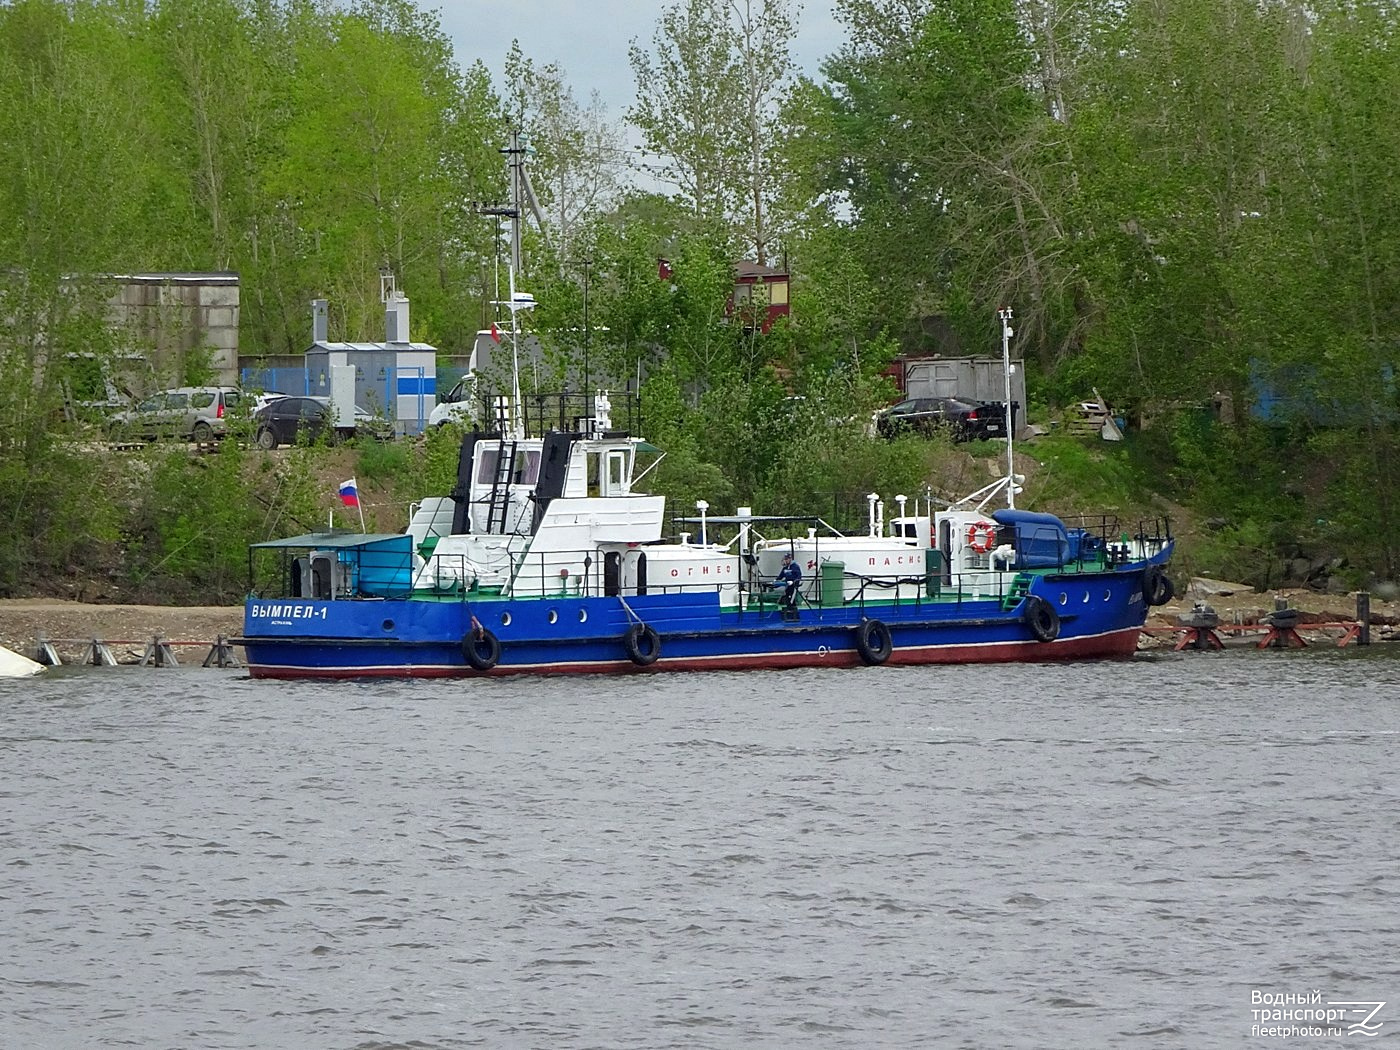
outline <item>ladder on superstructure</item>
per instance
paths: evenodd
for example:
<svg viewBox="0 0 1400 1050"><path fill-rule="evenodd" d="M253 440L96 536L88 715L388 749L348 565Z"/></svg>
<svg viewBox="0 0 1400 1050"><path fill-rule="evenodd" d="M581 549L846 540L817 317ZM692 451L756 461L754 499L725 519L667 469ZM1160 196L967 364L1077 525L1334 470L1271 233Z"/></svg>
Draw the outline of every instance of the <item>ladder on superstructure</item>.
<svg viewBox="0 0 1400 1050"><path fill-rule="evenodd" d="M513 440L508 444L501 440L495 468L491 491L488 497L488 514L486 528L487 533L505 533L510 505L511 483L515 462L517 445Z"/></svg>

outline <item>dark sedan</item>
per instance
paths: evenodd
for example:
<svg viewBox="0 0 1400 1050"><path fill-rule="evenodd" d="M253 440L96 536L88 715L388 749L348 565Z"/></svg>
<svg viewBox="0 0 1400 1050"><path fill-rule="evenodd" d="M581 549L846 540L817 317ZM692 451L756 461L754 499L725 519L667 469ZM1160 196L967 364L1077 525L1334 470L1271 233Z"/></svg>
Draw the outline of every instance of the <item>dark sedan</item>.
<svg viewBox="0 0 1400 1050"><path fill-rule="evenodd" d="M974 402L950 397L910 398L880 412L876 418L877 431L884 437L893 437L910 432L930 434L943 430L949 432L955 441L985 440L1004 437L1006 433L1005 407L1003 403Z"/></svg>
<svg viewBox="0 0 1400 1050"><path fill-rule="evenodd" d="M253 417L256 444L262 449L271 450L283 444L312 443L323 438L331 442L356 437L385 441L393 439L393 426L386 420L375 417L359 406L355 406L353 427L340 427L336 425L333 409L328 399L308 396L288 396L276 399L256 411Z"/></svg>

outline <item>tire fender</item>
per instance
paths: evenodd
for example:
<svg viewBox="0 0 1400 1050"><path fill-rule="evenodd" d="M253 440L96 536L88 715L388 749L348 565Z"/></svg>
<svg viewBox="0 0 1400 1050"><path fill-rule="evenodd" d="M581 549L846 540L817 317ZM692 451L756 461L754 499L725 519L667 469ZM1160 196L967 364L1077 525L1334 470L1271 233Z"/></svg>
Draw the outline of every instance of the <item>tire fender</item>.
<svg viewBox="0 0 1400 1050"><path fill-rule="evenodd" d="M892 639L889 627L878 619L866 619L857 626L855 633L855 646L863 662L870 666L882 665L890 656L893 650Z"/></svg>
<svg viewBox="0 0 1400 1050"><path fill-rule="evenodd" d="M468 664L478 671L489 671L497 665L501 654L501 646L498 638L490 630L483 627L475 627L463 636L461 647L464 658Z"/></svg>
<svg viewBox="0 0 1400 1050"><path fill-rule="evenodd" d="M1059 615L1050 603L1042 597L1031 595L1025 601L1024 618L1031 632L1038 641L1046 643L1054 641L1058 636L1061 624Z"/></svg>
<svg viewBox="0 0 1400 1050"><path fill-rule="evenodd" d="M654 628L642 623L635 623L629 627L623 639L623 643L629 657L635 665L644 667L654 664L661 654L661 638Z"/></svg>
<svg viewBox="0 0 1400 1050"><path fill-rule="evenodd" d="M1160 606L1171 600L1175 594L1174 585L1161 566L1153 564L1147 567L1144 571L1142 581L1142 593L1147 604L1151 606Z"/></svg>

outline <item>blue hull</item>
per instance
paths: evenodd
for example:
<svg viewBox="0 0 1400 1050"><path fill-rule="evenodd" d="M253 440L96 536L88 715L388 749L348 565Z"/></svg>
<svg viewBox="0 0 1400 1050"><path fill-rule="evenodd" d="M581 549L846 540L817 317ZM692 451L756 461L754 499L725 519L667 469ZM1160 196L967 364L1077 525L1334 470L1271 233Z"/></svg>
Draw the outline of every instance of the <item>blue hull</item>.
<svg viewBox="0 0 1400 1050"><path fill-rule="evenodd" d="M1007 608L999 598L937 598L833 607L803 606L795 620L785 620L778 609L740 610L721 608L716 593L514 599L248 600L242 646L252 675L269 678L437 677L518 674L853 666L865 663L916 664L1049 660L1130 656L1135 651L1148 608L1142 593L1143 565L1107 572L1047 574L1036 577L1029 591L1054 610L1055 632L1038 629L1026 600ZM465 646L475 620L499 639L499 653L483 671L468 662ZM639 621L656 633L658 648L639 659L626 636ZM887 632L871 650L869 621L877 621Z"/></svg>

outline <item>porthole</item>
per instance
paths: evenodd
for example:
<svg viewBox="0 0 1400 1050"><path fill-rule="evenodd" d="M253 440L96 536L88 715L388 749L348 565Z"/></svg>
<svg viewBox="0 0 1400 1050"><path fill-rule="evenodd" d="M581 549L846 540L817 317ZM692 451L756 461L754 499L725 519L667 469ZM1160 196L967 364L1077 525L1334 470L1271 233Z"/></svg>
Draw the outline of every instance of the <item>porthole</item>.
<svg viewBox="0 0 1400 1050"><path fill-rule="evenodd" d="M395 622L391 619L387 619L382 622L382 630L389 632L394 630Z"/></svg>
<svg viewBox="0 0 1400 1050"><path fill-rule="evenodd" d="M1061 606L1067 605L1068 597L1066 592L1061 592L1058 599Z"/></svg>
<svg viewBox="0 0 1400 1050"><path fill-rule="evenodd" d="M548 612L547 617L548 623L552 625L558 623L558 612L551 608Z"/></svg>
<svg viewBox="0 0 1400 1050"><path fill-rule="evenodd" d="M1090 601L1090 594L1086 591L1083 595L1082 602L1087 605Z"/></svg>
<svg viewBox="0 0 1400 1050"><path fill-rule="evenodd" d="M1106 603L1107 602L1111 601L1112 593L1110 589L1105 589L1103 599Z"/></svg>
<svg viewBox="0 0 1400 1050"><path fill-rule="evenodd" d="M588 618L588 614L587 609L581 607L578 611L578 618L580 623L586 622Z"/></svg>
<svg viewBox="0 0 1400 1050"><path fill-rule="evenodd" d="M502 626L509 626L512 621L511 613L507 612L503 612L501 615L500 620Z"/></svg>

